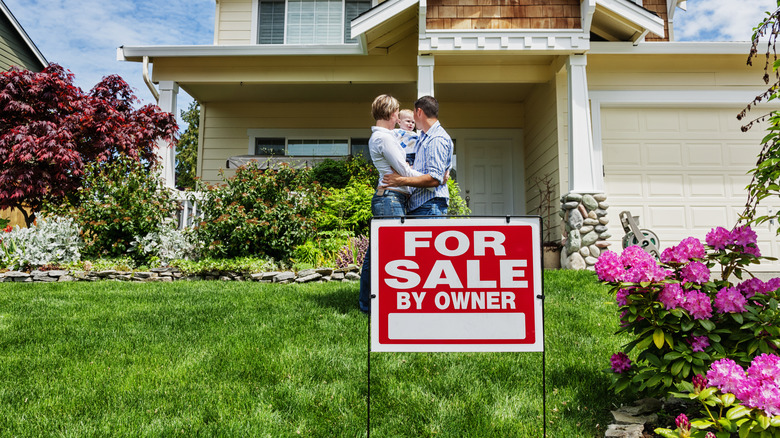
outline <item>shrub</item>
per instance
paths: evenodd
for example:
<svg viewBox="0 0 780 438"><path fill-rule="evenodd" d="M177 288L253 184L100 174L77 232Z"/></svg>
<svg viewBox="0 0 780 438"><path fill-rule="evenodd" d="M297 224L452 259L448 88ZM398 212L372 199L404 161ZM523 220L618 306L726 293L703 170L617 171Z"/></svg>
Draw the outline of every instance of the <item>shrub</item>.
<svg viewBox="0 0 780 438"><path fill-rule="evenodd" d="M276 270L280 269L283 267L272 260L254 257L241 257L230 259L224 259L205 257L196 261L190 260L175 260L171 261L170 266L178 268L184 275L210 275L214 274L218 275L225 272L239 272L247 274Z"/></svg>
<svg viewBox="0 0 780 438"><path fill-rule="evenodd" d="M337 255L336 264L338 268L345 268L353 264L359 267L361 267L367 251L368 249L369 241L368 237L362 235L360 236L350 238L348 244L341 247Z"/></svg>
<svg viewBox="0 0 780 438"><path fill-rule="evenodd" d="M345 161L341 160L326 159L312 168L312 175L314 179L324 187L329 188L336 188L341 189L347 186L350 181L351 177L349 170Z"/></svg>
<svg viewBox="0 0 780 438"><path fill-rule="evenodd" d="M635 338L612 358L612 387L618 392L629 390L653 395L666 393L671 388L697 374L704 374L715 359L730 358L742 365L748 365L757 354L774 352L780 345L780 312L778 306L780 278L765 282L754 277L741 282L750 265L759 263L762 258L756 244L756 234L748 227L740 227L730 232L719 227L707 234L706 247L696 238L687 238L678 245L664 250L659 263L637 246L628 247L620 256L608 250L600 256L595 267L600 279L611 286L618 303L622 328L618 333L629 333ZM710 279L710 271L717 266L721 279ZM635 362L631 361L629 354L634 354ZM733 285L732 280L741 281Z"/></svg>
<svg viewBox="0 0 780 438"><path fill-rule="evenodd" d="M137 236L131 244L133 253L136 254L136 258L146 264L158 262L166 267L171 261L181 259L197 259L199 246L195 240L193 232L174 228L171 222L156 232L149 233L142 237Z"/></svg>
<svg viewBox="0 0 780 438"><path fill-rule="evenodd" d="M213 187L200 186L204 196L199 202L200 208L204 213L204 218L196 228L196 234L213 256L224 258L247 256L268 256L285 262L292 257L294 248L314 236L315 228L314 214L319 210L323 197L321 187L311 179L311 172L307 169L295 169L283 164L279 169L261 170L255 162L237 169L235 176L226 180L224 185Z"/></svg>
<svg viewBox="0 0 780 438"><path fill-rule="evenodd" d="M318 233L316 239L310 240L296 248L294 252L294 260L297 268L310 267L336 266L336 260L338 252L342 246L347 245L352 235L349 231L340 230L338 231L327 231Z"/></svg>
<svg viewBox="0 0 780 438"><path fill-rule="evenodd" d="M41 218L33 225L27 228L15 227L12 231L3 232L0 241L0 268L21 269L25 267L36 267L53 264L57 265L75 262L80 259L80 247L82 243L79 236L80 232L79 227L72 219L54 216L50 216L45 218Z"/></svg>
<svg viewBox="0 0 780 438"><path fill-rule="evenodd" d="M333 188L323 200L322 209L316 215L317 229L324 231L330 231L345 230L350 232L354 235L367 234L372 213L371 208L371 199L375 189L357 178L353 177L344 189Z"/></svg>
<svg viewBox="0 0 780 438"><path fill-rule="evenodd" d="M460 195L460 189L457 183L451 178L447 180L447 184L449 192L449 196L448 215L453 216L468 216L471 214L471 210L465 201Z"/></svg>
<svg viewBox="0 0 780 438"><path fill-rule="evenodd" d="M165 220L172 217L178 207L168 191L160 188L159 179L156 173L147 171L141 163L131 159L120 157L109 163L93 163L87 167L83 186L71 199L59 206L46 206L47 210L71 217L81 226L85 243L84 254L93 257L116 257L128 254L132 249L131 244L137 237L160 231Z"/></svg>

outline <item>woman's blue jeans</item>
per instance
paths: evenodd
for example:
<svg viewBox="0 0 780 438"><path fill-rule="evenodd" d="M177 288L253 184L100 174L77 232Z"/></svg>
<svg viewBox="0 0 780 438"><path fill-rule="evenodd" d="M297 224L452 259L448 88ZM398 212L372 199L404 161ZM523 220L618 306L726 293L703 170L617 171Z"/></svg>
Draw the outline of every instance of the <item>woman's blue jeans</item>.
<svg viewBox="0 0 780 438"><path fill-rule="evenodd" d="M382 196L375 194L372 198L371 204L372 212L375 217L379 216L388 217L401 217L405 215L405 208L407 196L401 193L390 190L385 190ZM370 313L371 297L371 280L370 276L371 272L370 260L371 250L371 244L370 242L362 265L361 272L359 300L359 306L360 310L366 313Z"/></svg>

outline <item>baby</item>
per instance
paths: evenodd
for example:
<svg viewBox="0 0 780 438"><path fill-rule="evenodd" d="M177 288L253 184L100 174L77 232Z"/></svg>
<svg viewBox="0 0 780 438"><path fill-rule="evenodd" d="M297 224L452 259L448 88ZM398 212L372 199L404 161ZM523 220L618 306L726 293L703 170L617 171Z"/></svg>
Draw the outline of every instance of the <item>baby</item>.
<svg viewBox="0 0 780 438"><path fill-rule="evenodd" d="M415 131L414 112L409 109L404 109L399 112L399 129L394 129L394 133L397 139L406 152L406 160L410 165L413 165L416 153L416 144L418 139L418 135Z"/></svg>

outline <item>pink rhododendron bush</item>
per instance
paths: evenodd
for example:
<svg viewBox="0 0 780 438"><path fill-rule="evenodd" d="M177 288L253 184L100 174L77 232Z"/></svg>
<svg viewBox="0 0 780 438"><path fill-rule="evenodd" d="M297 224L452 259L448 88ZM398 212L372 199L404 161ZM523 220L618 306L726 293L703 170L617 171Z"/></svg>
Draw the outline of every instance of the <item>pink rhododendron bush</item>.
<svg viewBox="0 0 780 438"><path fill-rule="evenodd" d="M620 255L609 251L602 254L595 266L599 279L610 286L619 306L621 329L617 332L629 334L633 340L611 357L612 387L616 392L630 391L646 395L665 396L676 389L685 393L685 397L701 401L710 413L706 418L688 423L688 431L682 434L679 422L677 431L666 436L704 437L708 431L720 438L745 427L744 437L764 431L780 438L780 360L777 355L780 344L780 313L778 309L779 277L765 282L753 276L748 268L770 258L761 256L754 231L746 225L730 231L718 226L706 235L706 244L692 237L664 250L658 261L637 246L627 248ZM692 378L705 375L708 382L694 388Z"/></svg>

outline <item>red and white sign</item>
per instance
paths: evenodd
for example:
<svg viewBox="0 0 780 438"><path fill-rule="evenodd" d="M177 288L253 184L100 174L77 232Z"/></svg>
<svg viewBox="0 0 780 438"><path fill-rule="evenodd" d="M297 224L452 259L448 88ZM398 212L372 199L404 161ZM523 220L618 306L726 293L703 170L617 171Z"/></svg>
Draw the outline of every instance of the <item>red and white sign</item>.
<svg viewBox="0 0 780 438"><path fill-rule="evenodd" d="M507 222L505 218L456 219L407 219L402 223L400 219L376 219L372 221L371 236L372 293L377 296L371 300L371 351L428 351L435 352L474 351L543 351L542 300L542 268L539 218L516 217Z"/></svg>

